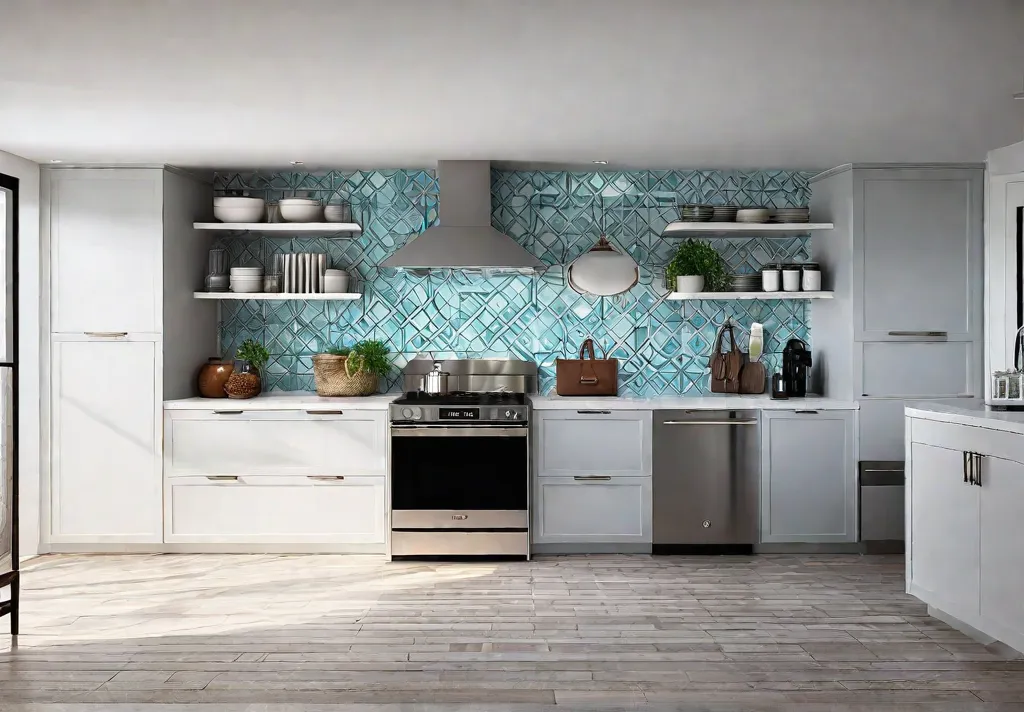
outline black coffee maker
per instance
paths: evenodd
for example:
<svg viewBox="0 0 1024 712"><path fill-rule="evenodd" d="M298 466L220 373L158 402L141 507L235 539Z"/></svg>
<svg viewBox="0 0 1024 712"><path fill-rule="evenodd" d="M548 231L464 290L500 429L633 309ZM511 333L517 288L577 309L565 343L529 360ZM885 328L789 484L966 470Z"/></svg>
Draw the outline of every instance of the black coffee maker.
<svg viewBox="0 0 1024 712"><path fill-rule="evenodd" d="M812 364L811 352L806 343L799 339L794 338L788 341L783 351L782 368L782 374L785 387L789 397L806 397L809 369Z"/></svg>

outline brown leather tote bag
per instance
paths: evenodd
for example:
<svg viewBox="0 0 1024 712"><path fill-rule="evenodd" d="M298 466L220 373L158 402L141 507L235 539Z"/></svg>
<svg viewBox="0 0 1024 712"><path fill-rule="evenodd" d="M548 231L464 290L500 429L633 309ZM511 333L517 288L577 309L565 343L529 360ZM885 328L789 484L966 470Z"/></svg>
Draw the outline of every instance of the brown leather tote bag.
<svg viewBox="0 0 1024 712"><path fill-rule="evenodd" d="M593 339L586 338L581 346L578 359L556 359L556 393L561 396L617 396L617 358L606 358L605 352L602 359L596 359Z"/></svg>
<svg viewBox="0 0 1024 712"><path fill-rule="evenodd" d="M727 322L718 332L712 354L709 361L710 369L710 385L712 393L740 393L741 371L743 367L745 354L737 349L732 322ZM725 332L729 335L730 351L723 351Z"/></svg>

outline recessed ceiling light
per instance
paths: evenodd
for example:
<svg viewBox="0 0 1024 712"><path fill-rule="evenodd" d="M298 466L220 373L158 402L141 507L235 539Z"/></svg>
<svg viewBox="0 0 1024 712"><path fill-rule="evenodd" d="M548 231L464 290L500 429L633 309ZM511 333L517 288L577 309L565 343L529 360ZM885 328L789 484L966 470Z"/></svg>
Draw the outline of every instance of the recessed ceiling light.
<svg viewBox="0 0 1024 712"><path fill-rule="evenodd" d="M55 163L53 164L62 163L62 159L50 159L50 163Z"/></svg>
<svg viewBox="0 0 1024 712"><path fill-rule="evenodd" d="M609 161L605 160L593 160L592 162L593 164L602 165L607 165Z"/></svg>
<svg viewBox="0 0 1024 712"><path fill-rule="evenodd" d="M299 166L304 165L302 161L290 161L291 166Z"/></svg>

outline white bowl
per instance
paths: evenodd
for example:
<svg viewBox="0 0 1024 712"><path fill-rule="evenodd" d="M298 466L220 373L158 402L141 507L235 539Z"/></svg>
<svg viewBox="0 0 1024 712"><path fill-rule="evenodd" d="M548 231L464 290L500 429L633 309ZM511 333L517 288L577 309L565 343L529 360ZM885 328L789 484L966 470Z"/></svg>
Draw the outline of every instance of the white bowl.
<svg viewBox="0 0 1024 712"><path fill-rule="evenodd" d="M349 210L347 205L339 204L334 204L328 205L324 208L324 217L327 222L334 222L336 223L345 222L349 216Z"/></svg>
<svg viewBox="0 0 1024 712"><path fill-rule="evenodd" d="M284 199L279 202L279 211L281 219L288 222L316 222L323 216L323 209L319 202L303 199Z"/></svg>
<svg viewBox="0 0 1024 712"><path fill-rule="evenodd" d="M223 222L261 222L265 216L265 201L260 198L225 196L214 198L214 217Z"/></svg>
<svg viewBox="0 0 1024 712"><path fill-rule="evenodd" d="M263 278L248 280L239 280L233 277L230 282L230 291L237 293L259 293L263 291Z"/></svg>
<svg viewBox="0 0 1024 712"><path fill-rule="evenodd" d="M349 275L334 275L326 274L324 278L324 291L327 293L345 293L348 289L349 279Z"/></svg>
<svg viewBox="0 0 1024 712"><path fill-rule="evenodd" d="M770 215L770 210L763 208L747 208L738 210L736 217L737 222L746 223L764 223L768 222Z"/></svg>
<svg viewBox="0 0 1024 712"><path fill-rule="evenodd" d="M229 274L233 277L262 277L264 274L264 267L232 267Z"/></svg>

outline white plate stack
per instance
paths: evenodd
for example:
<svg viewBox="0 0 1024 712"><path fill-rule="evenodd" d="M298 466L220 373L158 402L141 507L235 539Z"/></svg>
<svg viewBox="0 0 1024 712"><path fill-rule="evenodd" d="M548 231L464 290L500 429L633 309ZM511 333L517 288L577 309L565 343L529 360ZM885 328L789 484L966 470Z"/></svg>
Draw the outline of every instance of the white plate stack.
<svg viewBox="0 0 1024 712"><path fill-rule="evenodd" d="M779 208L773 210L773 214L772 221L776 223L805 223L809 222L809 208L803 207L801 208Z"/></svg>
<svg viewBox="0 0 1024 712"><path fill-rule="evenodd" d="M230 291L237 293L259 293L263 291L263 285L264 267L232 267L230 270Z"/></svg>

